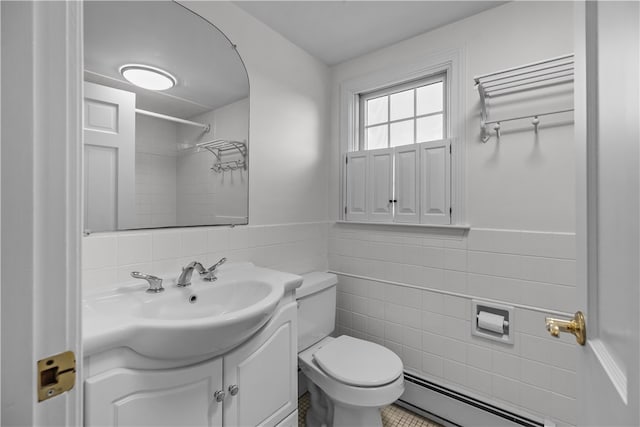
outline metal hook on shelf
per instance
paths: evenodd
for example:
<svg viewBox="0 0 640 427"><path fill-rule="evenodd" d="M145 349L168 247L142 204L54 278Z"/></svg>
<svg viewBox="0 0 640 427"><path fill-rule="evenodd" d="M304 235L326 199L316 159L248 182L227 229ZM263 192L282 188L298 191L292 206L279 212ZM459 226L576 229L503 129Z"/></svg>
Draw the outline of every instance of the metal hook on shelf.
<svg viewBox="0 0 640 427"><path fill-rule="evenodd" d="M480 137L482 142L485 143L489 140L491 136L489 132L488 130L487 132L487 126L483 121L481 125L481 130Z"/></svg>
<svg viewBox="0 0 640 427"><path fill-rule="evenodd" d="M231 160L233 161L222 162L218 162L214 164L211 168L214 172L220 173L221 172L232 171L242 169L246 169L246 165L244 160Z"/></svg>
<svg viewBox="0 0 640 427"><path fill-rule="evenodd" d="M534 116L534 117L532 120L532 124L534 127L534 131L537 135L538 131L538 127L540 122L540 120L538 116Z"/></svg>
<svg viewBox="0 0 640 427"><path fill-rule="evenodd" d="M499 139L500 137L500 130L501 126L500 122L496 122L494 126L494 130L496 133L496 138Z"/></svg>

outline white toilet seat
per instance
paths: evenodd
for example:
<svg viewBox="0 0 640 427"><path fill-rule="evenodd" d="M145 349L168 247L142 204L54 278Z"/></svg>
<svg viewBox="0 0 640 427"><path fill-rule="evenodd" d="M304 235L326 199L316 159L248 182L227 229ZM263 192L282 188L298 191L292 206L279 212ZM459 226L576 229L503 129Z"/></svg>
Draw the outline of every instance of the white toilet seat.
<svg viewBox="0 0 640 427"><path fill-rule="evenodd" d="M319 351L322 347L331 345L336 339L331 337L327 337L315 345L300 353L298 357L302 371L308 378L328 395L333 400L342 405L360 407L380 407L388 405L398 399L404 391L404 381L401 368L398 376L385 384L374 386L358 386L344 383L330 375L322 369L314 359L313 355ZM368 355L360 353L352 356L356 358L364 358ZM369 343L375 346L379 346L377 344Z"/></svg>
<svg viewBox="0 0 640 427"><path fill-rule="evenodd" d="M391 383L401 376L403 371L403 365L401 360L395 353L380 345L367 341L343 335L324 345L313 353L313 359L322 370L331 377L344 384L360 387L377 387Z"/></svg>

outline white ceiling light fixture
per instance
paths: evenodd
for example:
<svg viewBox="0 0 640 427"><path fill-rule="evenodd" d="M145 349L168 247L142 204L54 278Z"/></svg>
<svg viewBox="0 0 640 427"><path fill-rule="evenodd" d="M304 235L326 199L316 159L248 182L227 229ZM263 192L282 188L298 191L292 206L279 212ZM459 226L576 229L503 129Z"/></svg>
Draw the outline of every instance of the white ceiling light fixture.
<svg viewBox="0 0 640 427"><path fill-rule="evenodd" d="M126 80L135 85L145 89L159 91L170 89L176 85L177 80L173 75L166 71L159 68L140 64L127 64L120 67L119 71Z"/></svg>

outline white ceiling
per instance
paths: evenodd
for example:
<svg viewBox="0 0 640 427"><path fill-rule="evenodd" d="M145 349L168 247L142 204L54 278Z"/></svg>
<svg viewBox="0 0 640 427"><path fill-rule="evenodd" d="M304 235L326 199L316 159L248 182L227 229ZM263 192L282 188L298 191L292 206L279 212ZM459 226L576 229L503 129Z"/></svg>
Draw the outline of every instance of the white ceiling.
<svg viewBox="0 0 640 427"><path fill-rule="evenodd" d="M241 60L226 37L208 22L173 1L88 1L84 8L85 44L85 78L89 81L137 93L137 107L184 118L189 118L248 96L248 78ZM327 64L333 65L472 15L506 2L497 1L271 1L237 1L235 4ZM140 63L165 69L177 77L179 85L166 91L156 92L135 87L122 78L118 71L119 67L128 63Z"/></svg>
<svg viewBox="0 0 640 427"><path fill-rule="evenodd" d="M359 56L470 16L505 3L505 1L364 1L357 0L324 1L234 1L236 5L241 8L314 56L330 66Z"/></svg>
<svg viewBox="0 0 640 427"><path fill-rule="evenodd" d="M189 118L249 96L248 76L239 56L227 38L216 27L177 3L165 1L87 1L84 6L85 80L137 93L136 107L183 118ZM145 64L165 69L178 79L176 87L160 92L145 90L129 83L119 74L119 67L129 63Z"/></svg>

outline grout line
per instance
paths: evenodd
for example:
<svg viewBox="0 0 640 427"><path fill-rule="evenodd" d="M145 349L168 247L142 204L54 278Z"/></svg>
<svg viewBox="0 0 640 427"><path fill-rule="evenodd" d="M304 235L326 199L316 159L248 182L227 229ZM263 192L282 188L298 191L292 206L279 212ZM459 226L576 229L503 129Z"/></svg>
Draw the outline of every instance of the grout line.
<svg viewBox="0 0 640 427"><path fill-rule="evenodd" d="M481 297L433 288L427 287L422 287L414 285L370 277L336 271L330 269L329 272L339 275L365 280L375 281L375 282L416 289L424 290L445 295L453 296L473 300L479 300L485 302L489 302L502 305L506 305L518 308L541 313L567 317L572 317L573 313L566 312L538 307L529 306L527 305L488 298ZM557 286L561 286L570 287L565 285L554 285ZM488 276L491 277L501 277L499 276ZM536 283L547 283L543 282L533 282Z"/></svg>
<svg viewBox="0 0 640 427"><path fill-rule="evenodd" d="M570 288L576 288L578 284L566 284L542 281L519 277L505 276L483 273L469 270L468 267L463 270L436 266L432 266L421 264L410 264L373 258L365 258L335 253L328 256L332 255L359 261L394 264L401 266L416 267L433 269L437 270L441 270L445 272L452 272L477 275L480 276L493 277L503 279L516 280L538 284L560 286ZM562 260L567 260L571 261L572 259L560 259ZM548 258L551 259L559 259L561 258ZM344 273L345 275L352 273Z"/></svg>
<svg viewBox="0 0 640 427"><path fill-rule="evenodd" d="M491 254L509 255L525 257L537 258L551 260L565 260L563 261L570 260L575 261L577 257L553 257L541 255L537 255L528 253L516 252L502 252L486 250L475 249L471 249L467 248L466 251L471 252Z"/></svg>

